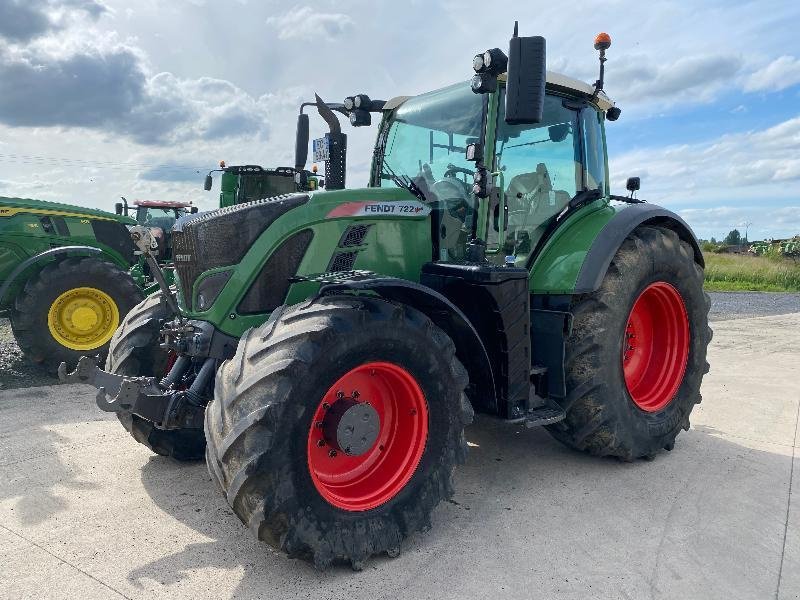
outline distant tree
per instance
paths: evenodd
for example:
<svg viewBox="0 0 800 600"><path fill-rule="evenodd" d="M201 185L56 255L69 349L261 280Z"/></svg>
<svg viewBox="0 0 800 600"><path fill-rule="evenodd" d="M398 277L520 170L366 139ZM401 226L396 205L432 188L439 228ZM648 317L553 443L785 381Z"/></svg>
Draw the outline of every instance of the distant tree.
<svg viewBox="0 0 800 600"><path fill-rule="evenodd" d="M717 242L715 238L715 237L712 236L710 240L711 244L717 244Z"/></svg>
<svg viewBox="0 0 800 600"><path fill-rule="evenodd" d="M728 233L723 242L728 245L739 245L742 243L742 239L741 234L738 229L734 229Z"/></svg>

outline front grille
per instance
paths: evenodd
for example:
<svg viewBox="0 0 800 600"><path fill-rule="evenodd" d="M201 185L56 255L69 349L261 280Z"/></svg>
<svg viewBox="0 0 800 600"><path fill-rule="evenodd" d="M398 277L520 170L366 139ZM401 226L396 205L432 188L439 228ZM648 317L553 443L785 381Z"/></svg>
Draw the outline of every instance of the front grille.
<svg viewBox="0 0 800 600"><path fill-rule="evenodd" d="M252 284L238 306L237 311L241 314L250 314L267 313L272 311L284 302L290 284L289 279L294 276L313 238L313 230L307 229L295 234L286 240L276 249L263 266L257 278Z"/></svg>
<svg viewBox="0 0 800 600"><path fill-rule="evenodd" d="M227 207L199 215L178 220L172 233L174 263L187 308L192 311L192 287L198 276L209 269L238 264L253 244L274 221L290 210L308 202L308 194L291 194Z"/></svg>

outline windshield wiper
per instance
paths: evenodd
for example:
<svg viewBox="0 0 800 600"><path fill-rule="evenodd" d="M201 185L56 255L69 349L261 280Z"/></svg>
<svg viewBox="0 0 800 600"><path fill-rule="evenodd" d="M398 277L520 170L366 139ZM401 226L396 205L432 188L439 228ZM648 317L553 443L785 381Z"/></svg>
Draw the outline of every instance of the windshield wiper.
<svg viewBox="0 0 800 600"><path fill-rule="evenodd" d="M401 176L397 175L389 165L384 160L382 167L383 169L387 170L392 180L397 186L407 190L416 197L424 202L428 200L420 188L406 173Z"/></svg>

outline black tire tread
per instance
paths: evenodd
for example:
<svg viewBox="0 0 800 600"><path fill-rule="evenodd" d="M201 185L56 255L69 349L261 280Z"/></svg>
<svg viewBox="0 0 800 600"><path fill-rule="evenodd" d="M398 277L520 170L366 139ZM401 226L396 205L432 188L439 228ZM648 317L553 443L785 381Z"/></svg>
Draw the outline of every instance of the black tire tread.
<svg viewBox="0 0 800 600"><path fill-rule="evenodd" d="M166 354L159 346L159 338L160 320L167 318L170 314L160 292L146 298L129 312L112 338L105 369L109 372L133 376L163 376L166 363ZM119 420L134 439L159 455L170 457L179 461L192 461L202 459L204 455L205 439L202 429L160 430L150 422L136 415L124 413L118 413Z"/></svg>

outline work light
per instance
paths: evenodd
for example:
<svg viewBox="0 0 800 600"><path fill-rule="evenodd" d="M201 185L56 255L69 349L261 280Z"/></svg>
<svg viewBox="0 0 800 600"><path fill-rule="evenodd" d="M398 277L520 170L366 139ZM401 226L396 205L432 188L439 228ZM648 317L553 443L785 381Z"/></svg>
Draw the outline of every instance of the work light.
<svg viewBox="0 0 800 600"><path fill-rule="evenodd" d="M371 114L367 110L357 109L353 109L349 114L349 118L352 125L356 127L365 126L371 125Z"/></svg>
<svg viewBox="0 0 800 600"><path fill-rule="evenodd" d="M508 62L508 58L504 52L498 48L493 48L484 52L482 56L484 66L487 71L495 75L498 75L506 71Z"/></svg>
<svg viewBox="0 0 800 600"><path fill-rule="evenodd" d="M353 99L353 104L356 109L360 109L369 110L371 104L371 100L367 95L363 94L357 94Z"/></svg>
<svg viewBox="0 0 800 600"><path fill-rule="evenodd" d="M494 75L487 72L479 73L474 76L471 81L471 88L474 93L481 94L490 93L496 91L497 87L497 77Z"/></svg>
<svg viewBox="0 0 800 600"><path fill-rule="evenodd" d="M488 174L485 167L478 167L473 176L473 192L477 197L482 198L488 197Z"/></svg>

